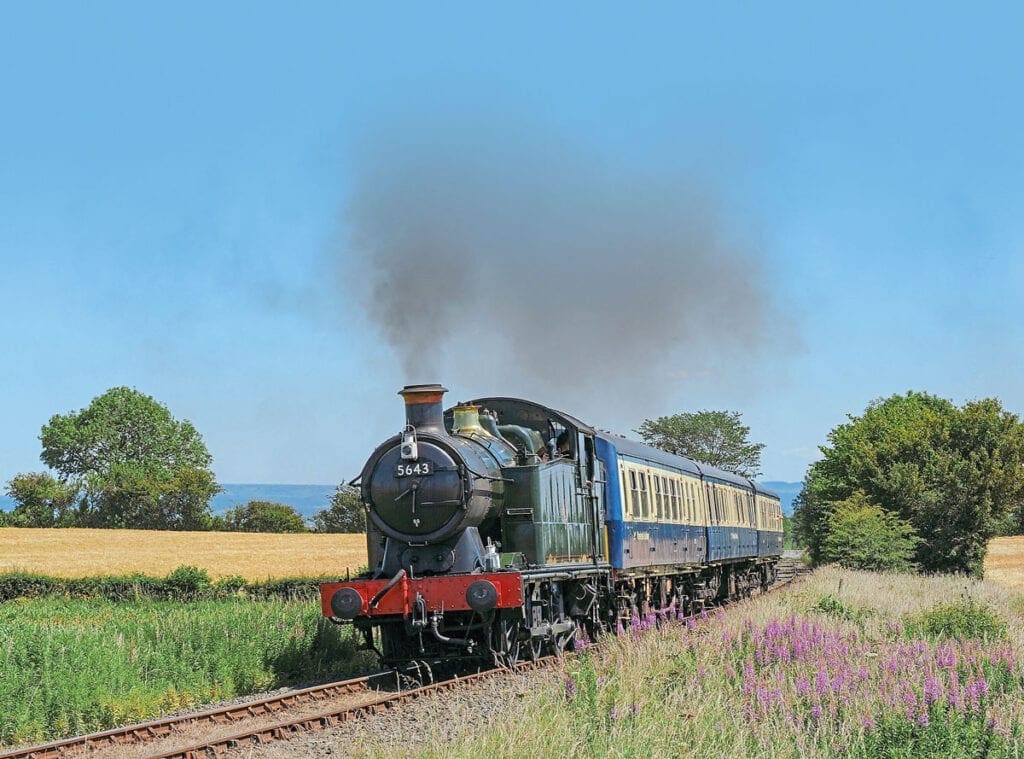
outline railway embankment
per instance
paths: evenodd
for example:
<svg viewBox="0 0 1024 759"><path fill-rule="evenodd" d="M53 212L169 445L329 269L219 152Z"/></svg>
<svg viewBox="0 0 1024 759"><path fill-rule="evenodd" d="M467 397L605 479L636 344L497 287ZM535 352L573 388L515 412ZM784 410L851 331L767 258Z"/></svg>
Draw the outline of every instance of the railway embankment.
<svg viewBox="0 0 1024 759"><path fill-rule="evenodd" d="M1024 741L1021 662L1024 658L1024 604L1018 594L992 583L961 578L874 574L826 568L804 577L787 589L711 613L707 624L684 623L623 635L588 653L565 660L564 667L396 707L383 716L256 749L246 747L244 756L472 756L798 756L1018 756Z"/></svg>

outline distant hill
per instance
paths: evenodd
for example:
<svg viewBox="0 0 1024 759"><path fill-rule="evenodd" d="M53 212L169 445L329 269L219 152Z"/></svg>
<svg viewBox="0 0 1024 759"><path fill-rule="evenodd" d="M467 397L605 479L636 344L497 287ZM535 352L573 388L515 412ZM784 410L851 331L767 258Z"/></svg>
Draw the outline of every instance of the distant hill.
<svg viewBox="0 0 1024 759"><path fill-rule="evenodd" d="M793 510L793 501L799 493L803 486L803 482L763 481L762 484L779 495L782 505L783 513L788 516L792 516Z"/></svg>

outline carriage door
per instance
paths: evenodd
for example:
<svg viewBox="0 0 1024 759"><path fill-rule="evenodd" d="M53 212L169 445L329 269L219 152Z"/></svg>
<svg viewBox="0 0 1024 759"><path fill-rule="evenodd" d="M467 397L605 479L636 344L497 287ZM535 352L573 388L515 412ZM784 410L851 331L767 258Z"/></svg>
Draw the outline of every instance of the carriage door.
<svg viewBox="0 0 1024 759"><path fill-rule="evenodd" d="M586 505L586 520L588 524L590 552L592 560L596 563L605 557L604 508L604 487L606 478L603 465L596 456L595 441L592 436L579 432L577 450L581 452L579 459L579 491Z"/></svg>

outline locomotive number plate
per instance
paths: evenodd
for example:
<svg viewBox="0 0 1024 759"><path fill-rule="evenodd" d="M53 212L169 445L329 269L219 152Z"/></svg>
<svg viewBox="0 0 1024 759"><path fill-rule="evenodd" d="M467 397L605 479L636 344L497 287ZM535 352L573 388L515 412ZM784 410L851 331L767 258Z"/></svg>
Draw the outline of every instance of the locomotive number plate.
<svg viewBox="0 0 1024 759"><path fill-rule="evenodd" d="M420 461L418 462L404 462L396 464L394 470L395 477L423 476L428 476L434 474L433 462L429 461Z"/></svg>

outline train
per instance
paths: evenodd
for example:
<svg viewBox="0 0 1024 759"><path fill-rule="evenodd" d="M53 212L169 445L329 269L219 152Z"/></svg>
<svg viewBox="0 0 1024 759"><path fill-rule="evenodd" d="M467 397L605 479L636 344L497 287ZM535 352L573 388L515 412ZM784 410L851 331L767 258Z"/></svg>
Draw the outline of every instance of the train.
<svg viewBox="0 0 1024 759"><path fill-rule="evenodd" d="M628 626L653 614L692 614L718 603L764 591L775 581L783 546L783 520L779 496L750 479L598 429L564 413L528 400L506 397L481 397L444 409L444 386L431 384L404 386L405 426L373 451L356 481L367 516L368 572L320 585L322 614L337 624L352 624L386 665L505 665L573 649L580 641Z"/></svg>

